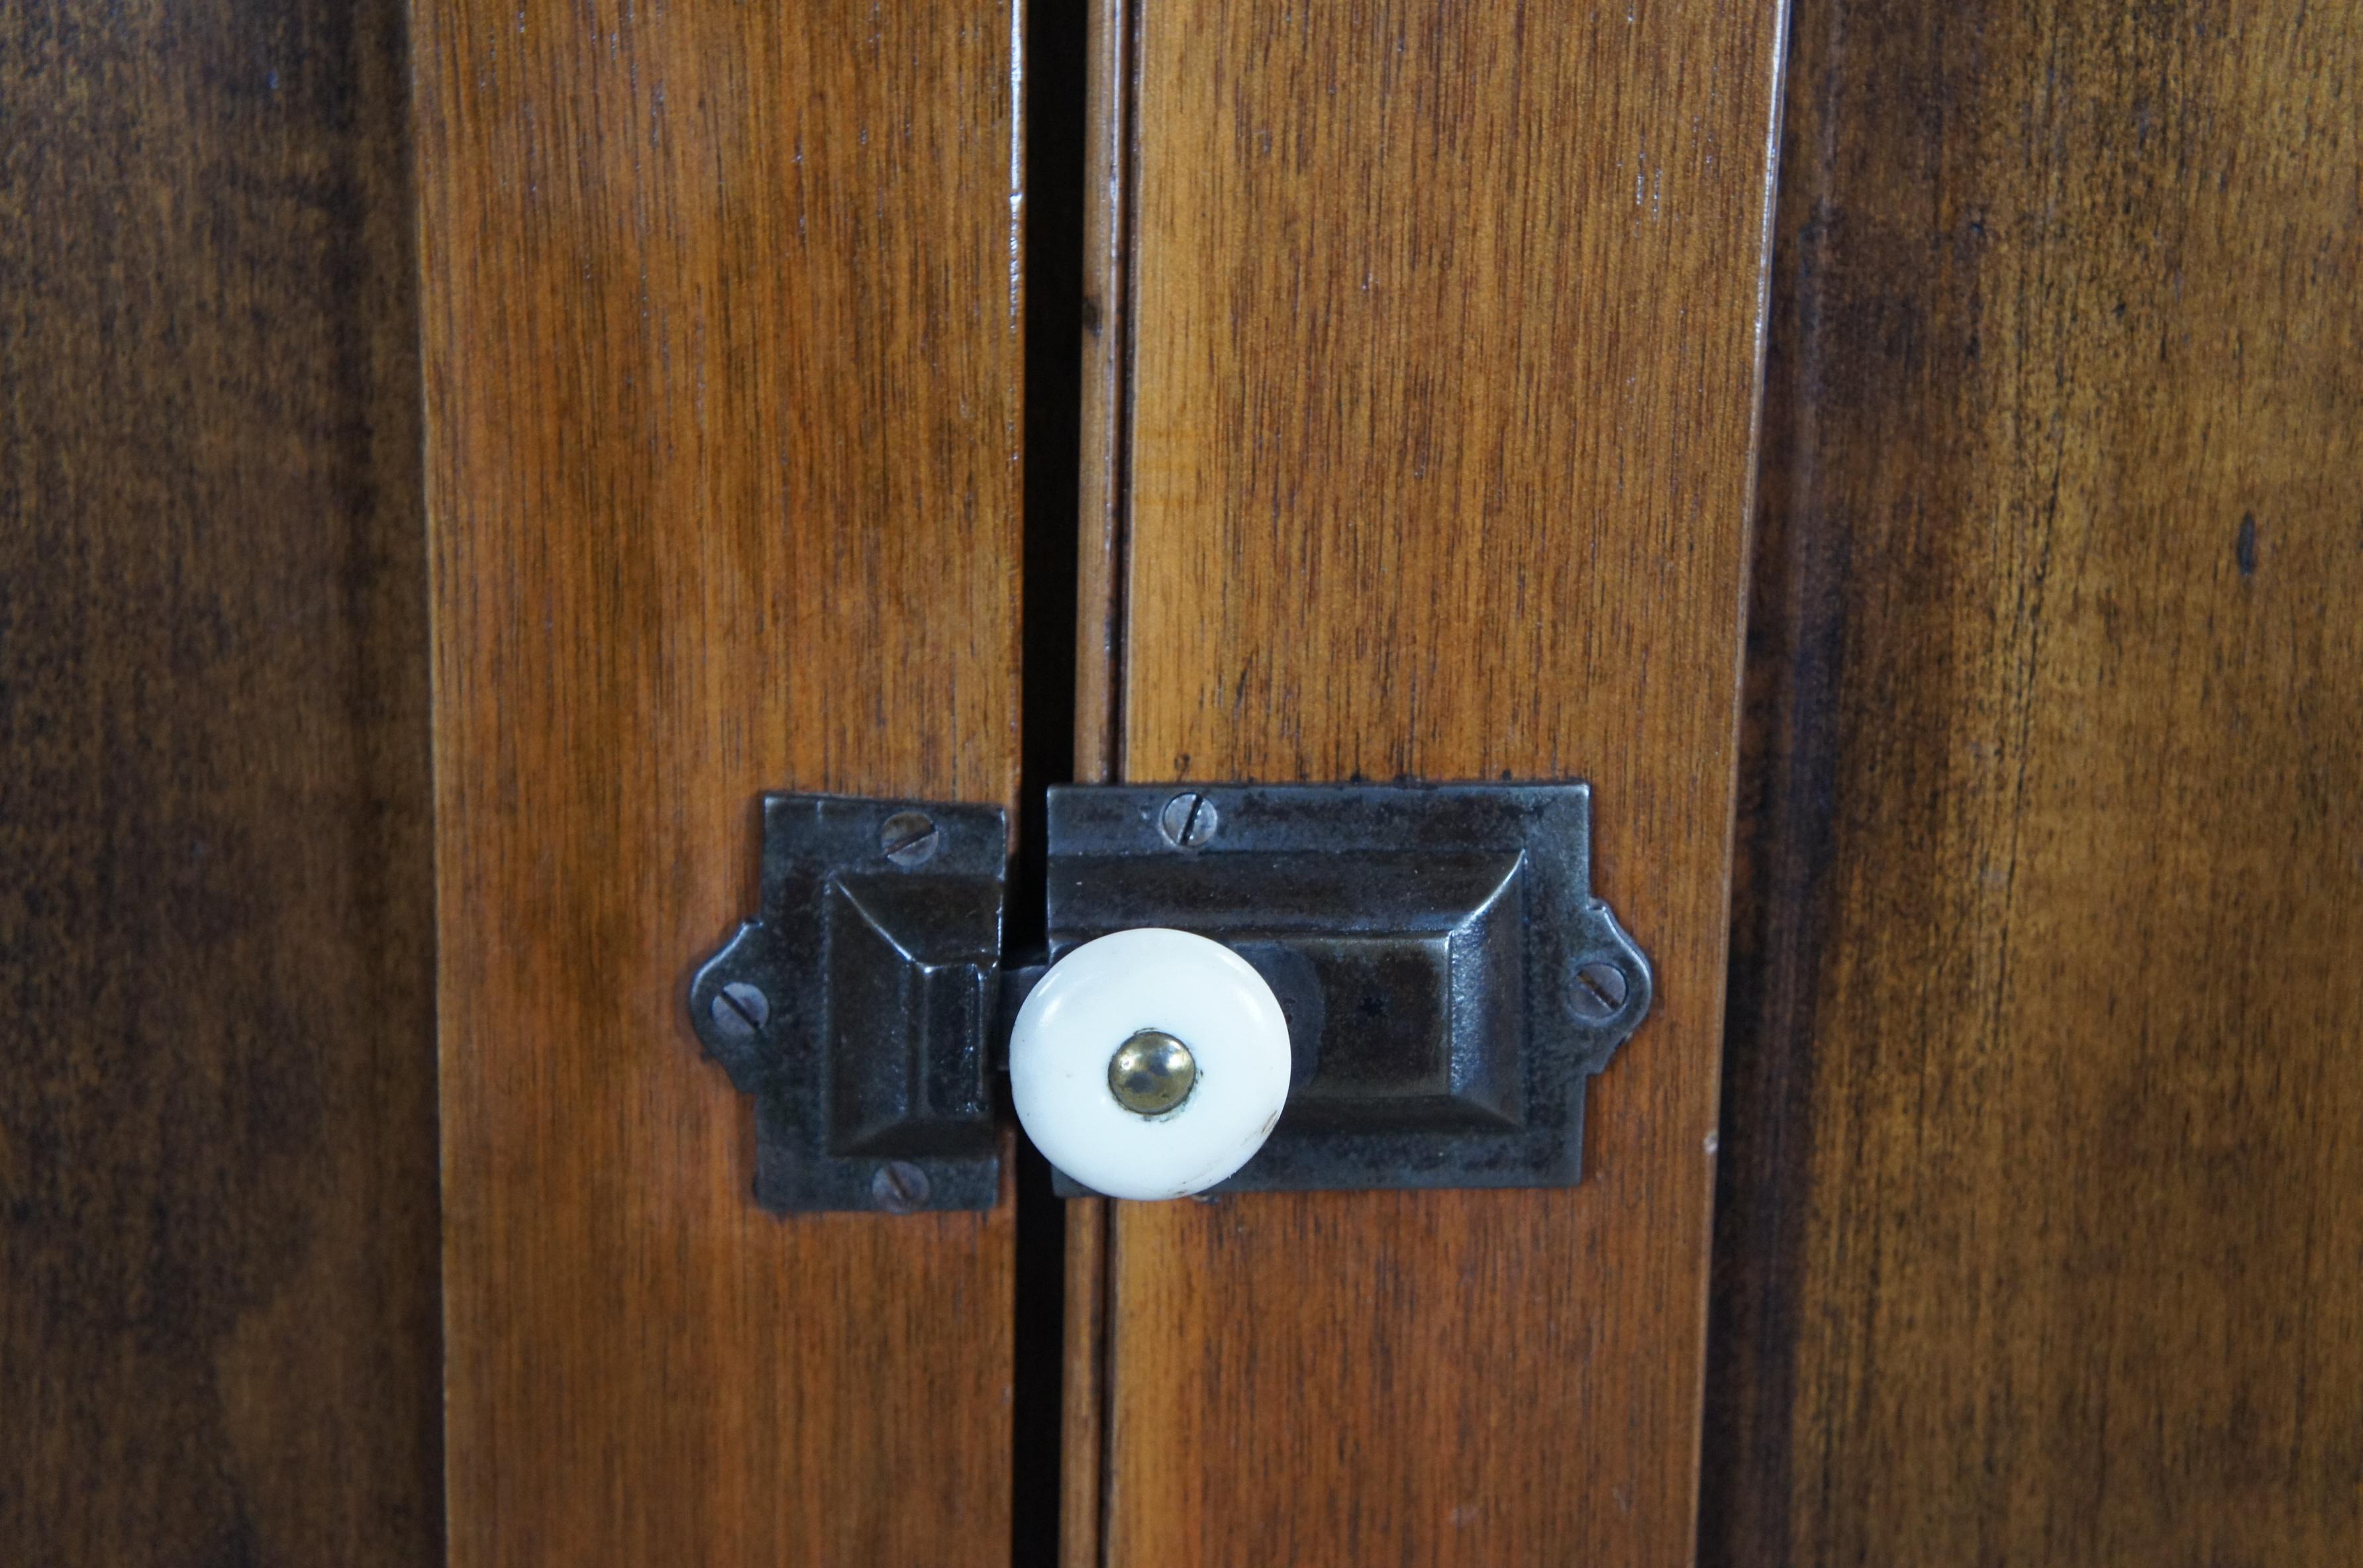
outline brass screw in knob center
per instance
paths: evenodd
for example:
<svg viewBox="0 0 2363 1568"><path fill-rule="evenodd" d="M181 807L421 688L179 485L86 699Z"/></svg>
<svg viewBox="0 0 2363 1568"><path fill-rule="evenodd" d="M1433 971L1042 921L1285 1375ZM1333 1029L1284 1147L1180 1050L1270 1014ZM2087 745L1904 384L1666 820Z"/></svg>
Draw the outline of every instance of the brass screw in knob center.
<svg viewBox="0 0 2363 1568"><path fill-rule="evenodd" d="M1197 1071L1194 1057L1183 1041L1158 1030L1142 1030L1126 1040L1109 1059L1108 1083L1115 1099L1126 1109L1143 1116L1154 1116L1171 1110L1185 1101L1194 1086Z"/></svg>

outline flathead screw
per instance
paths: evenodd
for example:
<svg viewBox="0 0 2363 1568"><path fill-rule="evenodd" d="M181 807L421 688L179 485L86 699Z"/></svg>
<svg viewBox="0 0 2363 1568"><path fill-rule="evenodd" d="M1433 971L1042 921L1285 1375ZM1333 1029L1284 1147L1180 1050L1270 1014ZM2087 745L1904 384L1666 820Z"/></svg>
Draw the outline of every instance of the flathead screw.
<svg viewBox="0 0 2363 1568"><path fill-rule="evenodd" d="M924 1206L929 1196L930 1183L925 1172L915 1165L902 1161L892 1161L882 1166L873 1177L871 1192L874 1200L881 1209L892 1213L909 1213Z"/></svg>
<svg viewBox="0 0 2363 1568"><path fill-rule="evenodd" d="M1181 848L1197 848L1210 841L1218 831L1219 814L1212 799L1199 791L1184 791L1167 801L1159 816L1159 828L1168 842Z"/></svg>
<svg viewBox="0 0 2363 1568"><path fill-rule="evenodd" d="M1603 960L1582 964L1575 972L1575 984L1570 988L1570 999L1574 1011L1588 1021L1600 1022L1609 1020L1624 1006L1629 994L1629 981L1622 968Z"/></svg>
<svg viewBox="0 0 2363 1568"><path fill-rule="evenodd" d="M890 816L881 827L880 847L890 862L901 867L915 867L931 858L940 845L941 833L929 817L920 812L901 812Z"/></svg>
<svg viewBox="0 0 2363 1568"><path fill-rule="evenodd" d="M758 988L746 982L730 982L714 996L709 1006L709 1014L718 1032L726 1039L738 1042L749 1039L761 1029L768 1019L770 1005L767 996Z"/></svg>

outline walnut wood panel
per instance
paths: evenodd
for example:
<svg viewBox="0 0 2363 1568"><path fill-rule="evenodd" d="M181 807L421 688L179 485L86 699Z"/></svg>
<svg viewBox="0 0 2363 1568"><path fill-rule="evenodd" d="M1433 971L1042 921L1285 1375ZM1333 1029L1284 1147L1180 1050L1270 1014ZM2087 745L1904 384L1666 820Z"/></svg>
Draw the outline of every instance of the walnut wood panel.
<svg viewBox="0 0 2363 1568"><path fill-rule="evenodd" d="M436 666L451 1547L457 1562L994 1563L1010 1553L1011 1207L982 1215L770 1217L752 1205L752 1116L690 1035L681 1001L687 969L754 906L756 794L782 786L1011 802L1018 759L1021 363L1012 12L970 0L886 6L622 7L430 0L418 9L419 130Z"/></svg>
<svg viewBox="0 0 2363 1568"><path fill-rule="evenodd" d="M1749 732L1748 879L1735 993L1704 1555L1718 1564L2347 1564L2363 1559L2363 607L2362 17L2352 5L1991 9L1815 0L1801 7L1783 177Z"/></svg>
<svg viewBox="0 0 2363 1568"><path fill-rule="evenodd" d="M12 1563L420 1564L439 1555L441 1510L426 565L417 473L416 315L406 167L404 9L398 3L137 1L0 7L0 1557Z"/></svg>
<svg viewBox="0 0 2363 1568"><path fill-rule="evenodd" d="M1130 778L1588 778L1598 787L1597 882L1655 959L1658 1010L1592 1094L1583 1185L1557 1191L1271 1195L1115 1209L1112 1252L1107 1556L1112 1563L1681 1563L1690 1557L1722 999L1739 636L1780 8L1698 3L1551 16L1409 0L1346 8L1188 0L1142 8L1138 24L1124 770Z"/></svg>

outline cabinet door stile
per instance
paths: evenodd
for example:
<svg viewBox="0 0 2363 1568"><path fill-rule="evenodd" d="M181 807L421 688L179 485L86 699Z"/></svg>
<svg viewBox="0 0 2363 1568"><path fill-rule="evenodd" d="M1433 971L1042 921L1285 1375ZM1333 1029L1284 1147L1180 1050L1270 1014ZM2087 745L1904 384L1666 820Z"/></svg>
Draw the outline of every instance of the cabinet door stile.
<svg viewBox="0 0 2363 1568"><path fill-rule="evenodd" d="M1008 1560L1013 1212L774 1217L755 1207L749 1113L689 1032L682 1001L688 968L754 907L758 793L793 787L1015 804L1018 742L1021 317L1014 274L1016 11L981 0L875 6L622 7L431 0L417 9L419 172L436 661L450 1536L455 1562L995 1563Z"/></svg>
<svg viewBox="0 0 2363 1568"><path fill-rule="evenodd" d="M1702 1561L1738 1568L1847 1562L2343 1565L2363 1557L2363 15L2353 6L1996 10L1822 0L1797 9L1771 337L1738 917Z"/></svg>
<svg viewBox="0 0 2363 1568"><path fill-rule="evenodd" d="M1118 1563L1683 1563L1692 1552L1708 1221L1714 1154L1738 667L1781 7L1689 4L1553 16L1411 0L1348 9L1180 0L1137 16L1121 703L1123 776L1130 779L1588 778L1597 787L1597 880L1658 966L1659 1009L1593 1088L1582 1185L1558 1190L1258 1195L1113 1209L1109 1286L1106 1561Z"/></svg>
<svg viewBox="0 0 2363 1568"><path fill-rule="evenodd" d="M403 0L135 0L0 6L0 1561L13 1565L225 1562L412 1568L441 1553L440 1372L427 573L419 479L418 325Z"/></svg>

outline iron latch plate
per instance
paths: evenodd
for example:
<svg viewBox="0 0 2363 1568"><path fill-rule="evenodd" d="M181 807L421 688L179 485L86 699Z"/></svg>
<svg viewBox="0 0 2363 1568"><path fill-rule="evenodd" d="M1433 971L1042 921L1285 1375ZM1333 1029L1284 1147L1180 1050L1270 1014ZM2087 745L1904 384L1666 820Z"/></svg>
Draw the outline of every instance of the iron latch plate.
<svg viewBox="0 0 2363 1568"><path fill-rule="evenodd" d="M763 800L761 911L697 971L690 989L691 1020L703 1044L756 1105L757 1200L772 1211L980 1209L993 1206L1000 1185L990 1044L999 1014L999 961L1007 847L1006 818L1000 807L777 793Z"/></svg>
<svg viewBox="0 0 2363 1568"><path fill-rule="evenodd" d="M1647 1012L1653 978L1645 956L1591 889L1591 795L1584 783L1549 784L1077 787L1049 791L1048 918L1053 960L1085 940L1132 926L1169 926L1223 941L1265 976L1288 1015L1295 1070L1287 1106L1263 1149L1215 1191L1568 1186L1581 1179L1584 1088Z"/></svg>
<svg viewBox="0 0 2363 1568"><path fill-rule="evenodd" d="M1288 1108L1257 1157L1215 1191L1566 1186L1580 1180L1585 1085L1647 1014L1653 987L1648 961L1591 889L1591 794L1583 783L1580 784L1072 786L1048 792L1046 901L1050 959L1114 930L1166 925L1225 942L1266 977L1288 1016L1294 1065ZM764 798L761 911L695 973L688 999L698 1038L756 1106L756 1197L774 1211L989 1209L1000 1191L997 1074L1015 1007L1038 970L1003 958L1008 830L999 807L780 793Z"/></svg>

